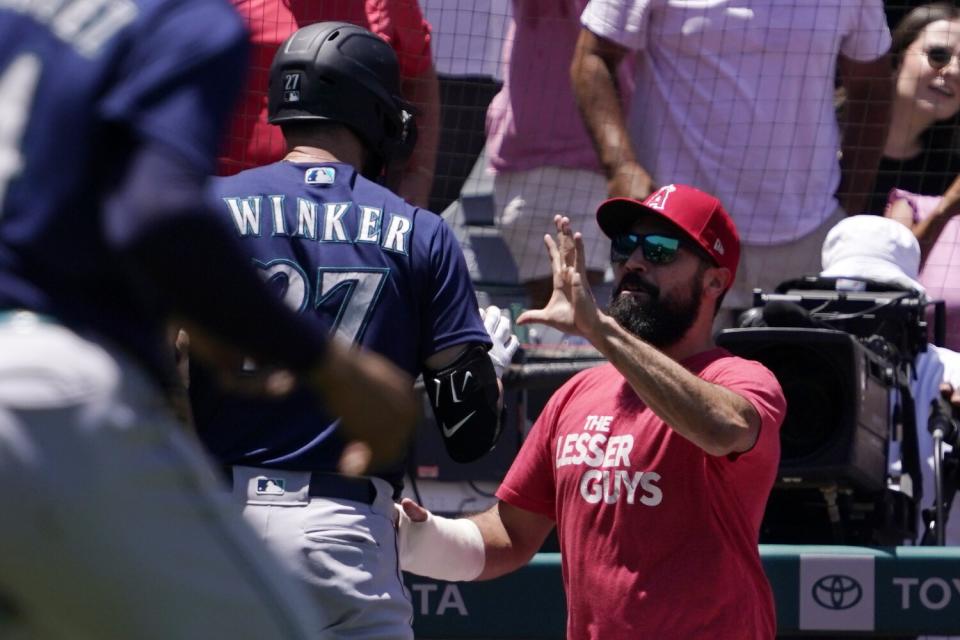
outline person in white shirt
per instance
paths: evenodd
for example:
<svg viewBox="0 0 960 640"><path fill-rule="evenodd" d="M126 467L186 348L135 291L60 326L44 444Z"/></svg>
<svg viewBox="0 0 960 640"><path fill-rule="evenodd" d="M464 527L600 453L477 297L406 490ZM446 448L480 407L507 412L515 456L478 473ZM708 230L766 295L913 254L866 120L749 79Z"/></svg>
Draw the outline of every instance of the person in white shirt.
<svg viewBox="0 0 960 640"><path fill-rule="evenodd" d="M794 0L716 0L591 0L581 17L582 28L571 69L575 95L606 175L609 195L644 198L659 185L679 181L715 194L727 206L740 231L744 249L737 280L722 304L728 310L749 307L754 287L770 290L788 277L818 271L817 255L826 231L847 214L861 213L879 161L889 120L890 64L885 55L891 42L881 0L797 4ZM620 107L615 71L629 52L636 52L636 88L628 113ZM842 132L834 108L835 78L838 74L849 101Z"/></svg>

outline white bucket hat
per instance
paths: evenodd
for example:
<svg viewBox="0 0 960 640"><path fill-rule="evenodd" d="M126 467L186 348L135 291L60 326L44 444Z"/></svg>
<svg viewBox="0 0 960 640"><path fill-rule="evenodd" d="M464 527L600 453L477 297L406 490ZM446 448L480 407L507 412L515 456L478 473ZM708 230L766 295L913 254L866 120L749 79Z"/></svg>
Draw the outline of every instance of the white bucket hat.
<svg viewBox="0 0 960 640"><path fill-rule="evenodd" d="M822 247L822 276L841 278L864 278L883 283L899 285L925 295L925 289L917 280L920 262L920 247L912 232L904 225L894 220L875 215L856 215L843 219L828 232Z"/></svg>

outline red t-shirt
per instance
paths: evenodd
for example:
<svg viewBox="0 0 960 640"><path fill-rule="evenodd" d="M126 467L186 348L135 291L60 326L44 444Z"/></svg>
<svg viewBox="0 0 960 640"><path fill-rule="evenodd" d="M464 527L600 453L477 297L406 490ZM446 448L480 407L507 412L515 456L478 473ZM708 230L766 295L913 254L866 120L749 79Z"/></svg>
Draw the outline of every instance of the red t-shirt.
<svg viewBox="0 0 960 640"><path fill-rule="evenodd" d="M773 374L758 362L737 358L719 348L696 355L682 364L701 378L743 395L757 410L763 423L755 447L740 455L714 458L671 429L644 404L613 365L603 365L577 375L553 395L529 435L496 495L506 503L556 519L562 555L562 571L568 604L567 638L612 640L713 638L768 639L775 636L775 613L771 589L762 568L757 545L761 520L779 463L779 429L787 409L783 393Z"/></svg>
<svg viewBox="0 0 960 640"><path fill-rule="evenodd" d="M349 22L369 29L391 44L398 56L401 77L418 77L431 67L430 26L422 16L417 0L234 0L233 5L241 15L250 31L252 47L249 73L246 86L231 122L225 149L220 159L220 175L231 175L240 171L280 160L285 153L285 144L280 129L267 123L267 95L270 65L280 44L297 29L317 22L335 20Z"/></svg>

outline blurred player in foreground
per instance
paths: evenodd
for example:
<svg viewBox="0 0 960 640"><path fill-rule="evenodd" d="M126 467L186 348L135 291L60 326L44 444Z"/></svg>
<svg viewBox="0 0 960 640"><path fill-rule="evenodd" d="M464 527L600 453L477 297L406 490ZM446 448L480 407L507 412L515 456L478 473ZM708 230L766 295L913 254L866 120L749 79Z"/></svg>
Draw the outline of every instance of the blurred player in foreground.
<svg viewBox="0 0 960 640"><path fill-rule="evenodd" d="M314 623L311 606L225 499L197 444L185 437L172 415L164 390L173 388L172 353L165 347L164 322L173 313L192 326L212 351L232 345L294 372L336 412L346 416L345 430L354 437L368 438L373 461L396 457L417 414L409 378L382 358L351 351L326 339L327 327L290 314L261 283L226 226L204 207L204 176L212 170L221 125L240 84L246 47L242 25L225 2L201 0L185 3L162 0L69 1L53 3L0 2L0 485L0 597L12 612L1 631L45 638L252 638L301 638ZM384 418L394 425L390 434L378 427Z"/></svg>
<svg viewBox="0 0 960 640"><path fill-rule="evenodd" d="M323 22L299 29L281 46L271 68L269 121L281 127L289 149L283 161L212 181L221 216L255 256L260 273L290 307L329 322L342 339L382 354L410 374L422 373L449 453L457 461L472 461L490 450L500 433L501 373L518 345L506 318L493 306L481 317L462 253L451 231L439 216L411 205L376 182L393 159L409 150L415 131L410 109L401 98L397 58L390 46L368 30L342 22ZM247 519L270 546L311 589L326 618L315 629L315 638L411 639L412 608L401 581L397 561L394 499L401 493L403 464L380 467L374 476L346 477L336 472L345 440L329 404L321 409L302 393L276 401L243 398L220 388L208 368L192 366L190 392L198 434L226 471ZM385 411L379 425L386 434L394 431L393 417ZM257 369L256 361L236 368L238 378Z"/></svg>
<svg viewBox="0 0 960 640"><path fill-rule="evenodd" d="M604 202L596 213L601 229L610 237L616 289L608 313L600 312L587 285L581 236L572 232L568 218L556 217L557 239L547 236L555 287L547 307L521 315L519 322L542 322L584 337L611 361L577 375L553 394L497 493L499 502L488 511L465 520L436 517L409 500L403 501L400 525L401 567L414 573L449 580L490 579L523 566L537 551L552 527L558 526L568 610L568 638L774 638L776 625L772 593L759 559L759 526L779 461L779 428L785 413L784 395L772 373L759 363L738 358L712 344L711 326L720 301L735 278L740 244L732 221L716 198L683 185L666 185L642 202L622 197Z"/></svg>

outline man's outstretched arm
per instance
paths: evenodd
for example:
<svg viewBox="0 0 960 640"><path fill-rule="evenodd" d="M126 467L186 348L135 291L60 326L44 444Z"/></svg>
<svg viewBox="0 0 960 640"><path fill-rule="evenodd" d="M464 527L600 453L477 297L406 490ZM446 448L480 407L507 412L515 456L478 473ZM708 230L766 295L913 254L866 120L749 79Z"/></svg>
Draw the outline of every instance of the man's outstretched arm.
<svg viewBox="0 0 960 640"><path fill-rule="evenodd" d="M509 573L525 565L541 547L546 537L554 526L554 521L547 517L500 501L486 511L466 518L451 519L435 515L409 499L404 499L398 508L399 518L398 526L401 570L419 575L449 581L488 580Z"/></svg>

